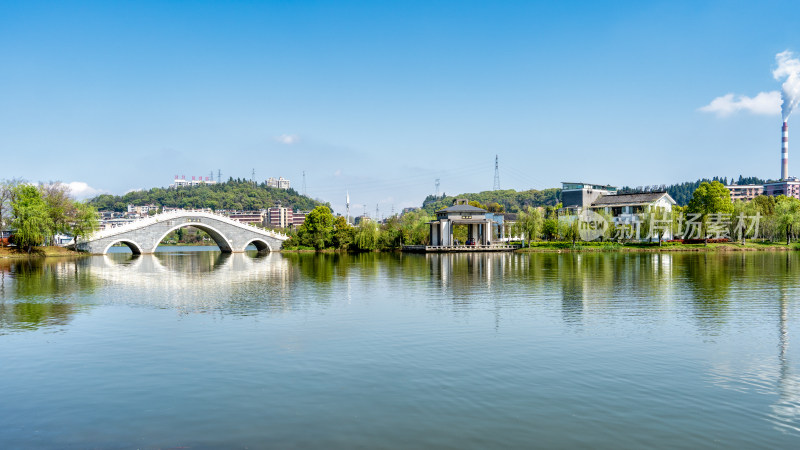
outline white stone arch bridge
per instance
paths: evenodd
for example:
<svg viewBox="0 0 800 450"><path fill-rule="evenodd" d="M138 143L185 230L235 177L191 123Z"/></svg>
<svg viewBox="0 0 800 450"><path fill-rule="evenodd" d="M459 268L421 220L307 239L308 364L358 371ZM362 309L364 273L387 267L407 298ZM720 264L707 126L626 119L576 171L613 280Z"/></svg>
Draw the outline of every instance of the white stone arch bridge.
<svg viewBox="0 0 800 450"><path fill-rule="evenodd" d="M279 251L288 236L243 223L218 214L211 213L175 211L143 218L122 226L98 232L84 240L79 241L77 245L78 250L94 254L106 254L111 246L122 243L129 247L134 254L143 254L154 253L159 244L168 234L177 229L190 226L203 230L210 236L224 253L233 253L244 252L246 247L252 244L261 252L272 251Z"/></svg>

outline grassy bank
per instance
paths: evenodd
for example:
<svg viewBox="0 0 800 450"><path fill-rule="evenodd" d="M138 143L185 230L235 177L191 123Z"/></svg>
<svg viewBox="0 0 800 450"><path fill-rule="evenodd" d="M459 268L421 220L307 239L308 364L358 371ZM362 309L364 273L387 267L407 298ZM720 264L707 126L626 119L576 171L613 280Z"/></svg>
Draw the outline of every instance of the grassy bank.
<svg viewBox="0 0 800 450"><path fill-rule="evenodd" d="M789 251L800 250L800 244L796 243L789 244L772 242L748 242L744 245L737 243L686 244L673 242L665 242L660 246L656 243L629 243L623 244L615 242L576 242L574 246L571 242L532 242L530 247L521 248L516 252L650 252L715 252L738 251Z"/></svg>
<svg viewBox="0 0 800 450"><path fill-rule="evenodd" d="M30 253L16 247L0 247L0 258L28 258L51 257L78 256L83 256L87 255L86 253L78 252L61 247L51 246L33 248Z"/></svg>

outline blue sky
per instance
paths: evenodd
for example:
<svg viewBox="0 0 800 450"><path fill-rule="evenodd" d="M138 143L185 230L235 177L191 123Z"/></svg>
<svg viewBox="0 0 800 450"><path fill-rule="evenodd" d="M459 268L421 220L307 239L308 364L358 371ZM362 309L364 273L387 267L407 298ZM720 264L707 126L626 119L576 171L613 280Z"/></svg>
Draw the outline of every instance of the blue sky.
<svg viewBox="0 0 800 450"><path fill-rule="evenodd" d="M495 154L499 155L501 187L518 189L557 187L562 180L625 185L669 184L713 175L779 177L780 113L767 107L713 112L700 109L726 94L750 97L779 90L781 84L772 77L777 52L800 51L800 6L787 2L621 2L413 2L284 1L276 2L68 2L5 1L0 4L0 178L87 183L83 193L102 191L114 193L169 184L174 175L198 176L221 170L224 178L285 176L300 190L304 170L308 195L329 202L341 213L349 189L353 212L399 209L420 204L439 178L446 194L492 189ZM790 158L790 175L800 174L800 156Z"/></svg>

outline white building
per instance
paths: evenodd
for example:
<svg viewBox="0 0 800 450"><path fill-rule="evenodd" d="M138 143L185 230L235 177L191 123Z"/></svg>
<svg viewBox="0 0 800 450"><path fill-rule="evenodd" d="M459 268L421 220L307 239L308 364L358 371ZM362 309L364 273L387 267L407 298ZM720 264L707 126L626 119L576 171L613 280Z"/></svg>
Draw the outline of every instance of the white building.
<svg viewBox="0 0 800 450"><path fill-rule="evenodd" d="M136 214L141 216L148 215L152 211L158 212L157 211L160 206L151 204L149 205L136 206L136 205L129 204L127 207L127 212L131 214Z"/></svg>
<svg viewBox="0 0 800 450"><path fill-rule="evenodd" d="M216 181L212 177L194 176L191 177L191 180L187 180L185 175L181 176L176 175L173 182L169 187L172 188L205 185L209 185L216 184Z"/></svg>
<svg viewBox="0 0 800 450"><path fill-rule="evenodd" d="M290 180L280 177L276 180L273 176L267 179L267 186L269 187L287 190L290 188Z"/></svg>

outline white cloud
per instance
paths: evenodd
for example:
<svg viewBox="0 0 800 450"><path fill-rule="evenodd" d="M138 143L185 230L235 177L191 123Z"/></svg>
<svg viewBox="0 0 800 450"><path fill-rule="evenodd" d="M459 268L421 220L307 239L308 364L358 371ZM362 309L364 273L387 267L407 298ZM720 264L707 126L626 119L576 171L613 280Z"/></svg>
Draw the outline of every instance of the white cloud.
<svg viewBox="0 0 800 450"><path fill-rule="evenodd" d="M87 183L79 181L74 181L66 184L69 186L71 193L75 198L82 199L96 196L103 193L106 193L107 191L91 187Z"/></svg>
<svg viewBox="0 0 800 450"><path fill-rule="evenodd" d="M296 144L299 140L299 136L295 135L286 134L282 134L282 135L276 137L275 140L280 143L288 145Z"/></svg>
<svg viewBox="0 0 800 450"><path fill-rule="evenodd" d="M707 105L699 108L699 111L716 114L719 117L725 117L741 111L746 111L753 114L764 115L776 115L780 113L782 100L780 92L775 91L769 92L762 92L751 98L743 95L738 96L731 93L716 98Z"/></svg>

